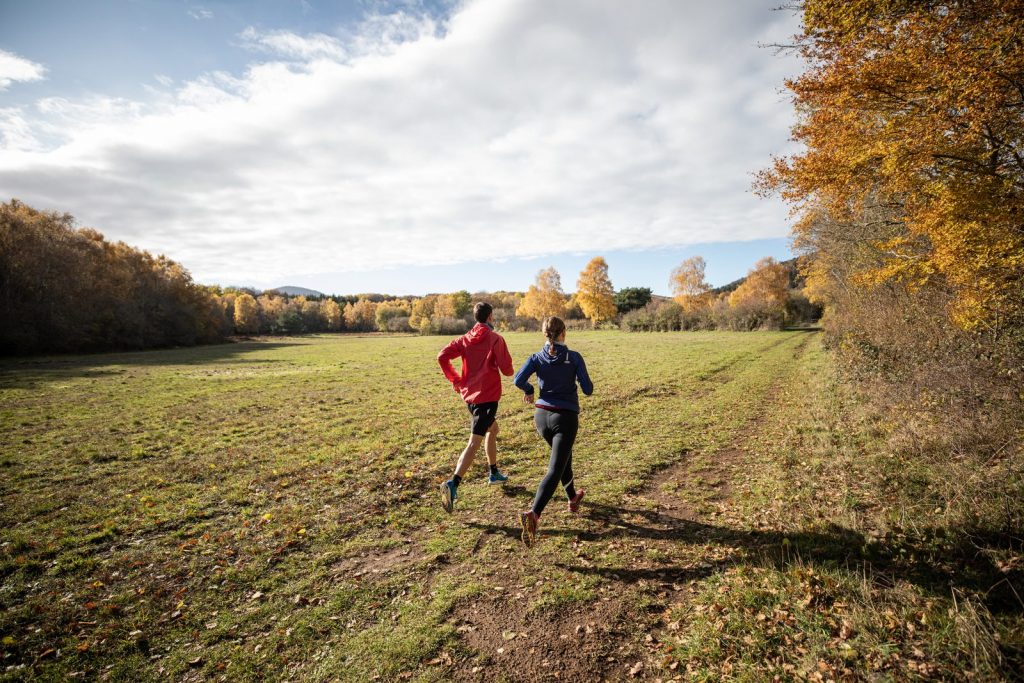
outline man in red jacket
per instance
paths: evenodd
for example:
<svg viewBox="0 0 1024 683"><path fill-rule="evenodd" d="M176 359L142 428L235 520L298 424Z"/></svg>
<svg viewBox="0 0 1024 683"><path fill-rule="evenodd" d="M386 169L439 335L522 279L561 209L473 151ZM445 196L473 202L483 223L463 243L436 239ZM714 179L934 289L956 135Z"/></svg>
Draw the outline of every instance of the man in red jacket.
<svg viewBox="0 0 1024 683"><path fill-rule="evenodd" d="M504 483L508 478L498 470L496 440L498 429L496 415L502 388L500 373L510 377L513 373L512 360L503 337L493 331L493 310L490 304L480 302L475 305L474 314L477 324L463 336L452 341L438 354L438 361L445 376L466 403L472 417L472 431L469 442L461 454L453 477L442 484L440 490L443 509L451 513L457 496L457 488L473 461L483 441L490 467L489 484ZM461 373L457 373L450 361L461 357Z"/></svg>

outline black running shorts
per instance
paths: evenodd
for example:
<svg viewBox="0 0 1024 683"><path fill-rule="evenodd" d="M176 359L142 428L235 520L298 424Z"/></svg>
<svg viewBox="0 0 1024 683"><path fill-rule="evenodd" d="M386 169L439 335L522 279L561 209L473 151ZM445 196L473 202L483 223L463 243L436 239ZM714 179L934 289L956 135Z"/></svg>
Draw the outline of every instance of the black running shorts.
<svg viewBox="0 0 1024 683"><path fill-rule="evenodd" d="M496 420L496 414L498 405L498 401L475 404L466 404L472 416L472 425L471 430L473 435L484 436Z"/></svg>

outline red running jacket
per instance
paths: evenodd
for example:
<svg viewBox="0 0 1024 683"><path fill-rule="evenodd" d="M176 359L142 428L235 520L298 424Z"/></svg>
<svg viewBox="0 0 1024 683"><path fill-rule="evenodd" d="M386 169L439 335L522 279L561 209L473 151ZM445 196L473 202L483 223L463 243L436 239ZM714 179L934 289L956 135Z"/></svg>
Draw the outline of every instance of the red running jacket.
<svg viewBox="0 0 1024 683"><path fill-rule="evenodd" d="M477 323L469 332L449 343L439 354L437 358L443 373L466 403L473 404L495 402L501 398L502 386L499 372L510 377L514 371L511 358L504 339L485 324ZM456 358L462 358L461 375L454 369L451 361Z"/></svg>

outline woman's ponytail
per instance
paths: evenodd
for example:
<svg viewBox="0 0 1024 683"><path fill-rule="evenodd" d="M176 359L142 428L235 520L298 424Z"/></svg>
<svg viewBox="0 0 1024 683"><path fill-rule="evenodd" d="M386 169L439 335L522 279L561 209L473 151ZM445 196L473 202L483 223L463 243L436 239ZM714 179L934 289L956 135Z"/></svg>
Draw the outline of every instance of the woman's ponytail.
<svg viewBox="0 0 1024 683"><path fill-rule="evenodd" d="M557 355L555 348L556 340L564 334L566 327L564 321L557 317L553 316L545 319L542 324L542 331L549 343L548 353L551 357Z"/></svg>

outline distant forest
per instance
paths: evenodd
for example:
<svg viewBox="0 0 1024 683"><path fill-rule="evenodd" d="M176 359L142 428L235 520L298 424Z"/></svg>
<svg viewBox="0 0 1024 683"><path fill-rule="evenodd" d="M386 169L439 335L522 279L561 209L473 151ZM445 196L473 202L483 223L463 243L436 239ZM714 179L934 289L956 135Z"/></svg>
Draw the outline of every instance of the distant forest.
<svg viewBox="0 0 1024 683"><path fill-rule="evenodd" d="M758 263L746 279L715 291L704 282L704 261L698 257L686 261L670 275L676 297L656 297L649 288L613 289L605 260L597 256L579 276L576 293L565 294L559 273L552 268L541 271L526 292L459 292L400 297L383 294L336 296L290 296L277 291L199 285L181 264L119 242L109 242L95 229L77 227L71 215L37 210L15 199L0 208L0 353L13 354L157 348L221 342L240 335L289 335L320 332L376 332L460 335L472 325L472 303L483 299L494 305L496 326L502 330L534 330L546 316L559 315L573 328L618 327L633 331L668 331L690 329L773 329L818 318L820 310L805 298L795 261L780 263L768 258Z"/></svg>

